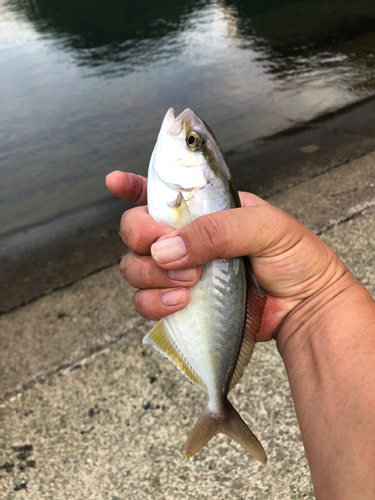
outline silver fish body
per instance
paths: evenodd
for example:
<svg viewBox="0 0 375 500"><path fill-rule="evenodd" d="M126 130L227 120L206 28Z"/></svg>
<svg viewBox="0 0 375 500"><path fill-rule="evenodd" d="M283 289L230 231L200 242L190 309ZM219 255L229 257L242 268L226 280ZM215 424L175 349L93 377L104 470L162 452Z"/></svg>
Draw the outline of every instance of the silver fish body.
<svg viewBox="0 0 375 500"><path fill-rule="evenodd" d="M201 449L216 433L222 432L233 438L263 463L267 460L262 446L227 399L227 393L237 382L250 358L261 319L265 301L257 286L247 285L247 274L243 257L233 259L217 260L203 266L200 281L189 290L190 300L186 308L161 320L145 338L143 342L152 346L168 358L193 382L208 393L208 404L189 437L185 449L186 457L191 456ZM176 229L203 215L240 206L239 198L230 172L219 145L208 126L193 112L187 109L177 117L172 107L166 114L150 161L148 181L148 211L156 221ZM250 320L247 302L249 290L255 298L255 306L250 304Z"/></svg>

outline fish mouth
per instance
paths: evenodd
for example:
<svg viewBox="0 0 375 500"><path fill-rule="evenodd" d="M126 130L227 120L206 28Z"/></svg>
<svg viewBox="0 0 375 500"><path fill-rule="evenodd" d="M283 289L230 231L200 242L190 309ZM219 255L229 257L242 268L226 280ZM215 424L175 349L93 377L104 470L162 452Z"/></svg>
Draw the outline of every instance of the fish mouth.
<svg viewBox="0 0 375 500"><path fill-rule="evenodd" d="M197 122L199 119L198 117L191 109L187 108L183 111L177 117L176 113L175 108L171 107L167 112L164 118L161 129L162 130L169 135L177 136L181 133L184 127L187 122L189 130L191 128L193 123Z"/></svg>

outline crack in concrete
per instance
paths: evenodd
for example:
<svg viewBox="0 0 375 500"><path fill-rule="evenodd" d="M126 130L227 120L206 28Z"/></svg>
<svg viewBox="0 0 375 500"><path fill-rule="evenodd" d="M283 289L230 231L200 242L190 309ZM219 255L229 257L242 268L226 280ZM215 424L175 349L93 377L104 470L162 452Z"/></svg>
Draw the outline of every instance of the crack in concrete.
<svg viewBox="0 0 375 500"><path fill-rule="evenodd" d="M30 377L23 382L21 388L17 388L6 392L0 398L0 408L5 407L7 403L14 401L17 397L25 391L34 387L38 384L42 383L51 378L61 373L65 375L78 368L86 363L100 353L104 352L106 350L111 346L117 343L127 335L131 330L147 323L146 319L140 317L126 326L119 328L113 337L105 342L94 345L88 349L79 357L73 361L65 363L63 363L57 367L48 371L38 373Z"/></svg>
<svg viewBox="0 0 375 500"><path fill-rule="evenodd" d="M364 202L358 204L348 209L348 215L337 219L333 219L329 220L327 224L321 229L314 231L316 235L320 235L335 227L339 226L341 224L358 216L369 208L375 206L375 196L372 200L368 200Z"/></svg>

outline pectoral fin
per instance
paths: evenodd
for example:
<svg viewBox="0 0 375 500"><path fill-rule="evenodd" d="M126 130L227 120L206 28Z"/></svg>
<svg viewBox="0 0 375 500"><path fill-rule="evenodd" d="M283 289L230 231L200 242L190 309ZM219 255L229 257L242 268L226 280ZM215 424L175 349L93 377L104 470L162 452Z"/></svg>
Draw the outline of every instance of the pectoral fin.
<svg viewBox="0 0 375 500"><path fill-rule="evenodd" d="M229 391L236 385L242 376L245 368L248 364L251 358L255 344L256 336L260 328L264 309L267 300L267 296L263 290L259 287L252 270L249 262L246 262L247 286L247 307L244 330L241 347L237 361L229 386Z"/></svg>
<svg viewBox="0 0 375 500"><path fill-rule="evenodd" d="M178 195L175 201L168 203L169 209L171 212L171 216L170 218L173 224L172 228L177 229L183 227L191 222L192 220L190 212L186 202L181 192L178 192Z"/></svg>
<svg viewBox="0 0 375 500"><path fill-rule="evenodd" d="M182 354L178 349L174 341L171 337L167 329L162 320L161 319L143 339L142 343L145 345L149 345L162 354L174 364L191 382L206 391L205 385L192 368Z"/></svg>

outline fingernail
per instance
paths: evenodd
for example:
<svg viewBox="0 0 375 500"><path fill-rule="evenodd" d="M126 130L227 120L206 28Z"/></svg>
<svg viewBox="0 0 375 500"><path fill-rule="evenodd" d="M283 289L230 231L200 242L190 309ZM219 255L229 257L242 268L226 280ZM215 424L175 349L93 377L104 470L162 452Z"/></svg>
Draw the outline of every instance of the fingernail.
<svg viewBox="0 0 375 500"><path fill-rule="evenodd" d="M187 282L191 281L195 279L197 274L197 268L193 268L191 269L171 270L167 272L167 275L169 279L176 281Z"/></svg>
<svg viewBox="0 0 375 500"><path fill-rule="evenodd" d="M174 261L186 256L187 250L183 240L181 237L178 236L167 239L159 241L153 244L151 248L151 254L155 260L161 263L166 263Z"/></svg>
<svg viewBox="0 0 375 500"><path fill-rule="evenodd" d="M162 303L167 306L172 306L180 304L184 302L185 298L185 290L183 289L174 289L164 293L161 298Z"/></svg>

